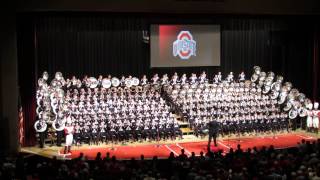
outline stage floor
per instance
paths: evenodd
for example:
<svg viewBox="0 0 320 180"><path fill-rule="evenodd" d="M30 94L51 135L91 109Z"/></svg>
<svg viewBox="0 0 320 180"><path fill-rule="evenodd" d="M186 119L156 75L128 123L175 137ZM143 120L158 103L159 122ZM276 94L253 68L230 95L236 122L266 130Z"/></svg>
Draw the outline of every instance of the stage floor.
<svg viewBox="0 0 320 180"><path fill-rule="evenodd" d="M42 149L37 147L25 147L21 148L21 152L39 155L50 158L55 156L59 159L70 159L78 157L81 151L89 159L94 159L97 153L101 152L103 157L105 157L107 152L109 152L111 156L115 155L117 159L130 159L133 157L137 159L143 154L146 159L156 156L159 158L165 158L169 156L170 152L173 152L176 156L180 154L181 149L185 149L185 153L189 156L193 152L199 156L201 151L205 153L207 152L207 138L197 138L192 135L187 135L181 140L170 141L150 142L118 144L90 145L74 146L72 148L72 153L68 155L63 154L64 147L48 146ZM255 146L259 148L272 145L277 149L292 147L295 147L302 139L311 140L316 140L317 136L313 134L301 132L294 132L290 133L286 133L273 135L272 134L261 136L243 136L239 138L238 136L218 138L218 147L213 146L213 141L210 148L214 151L222 150L224 154L231 148L235 149L239 143L243 149L252 148Z"/></svg>

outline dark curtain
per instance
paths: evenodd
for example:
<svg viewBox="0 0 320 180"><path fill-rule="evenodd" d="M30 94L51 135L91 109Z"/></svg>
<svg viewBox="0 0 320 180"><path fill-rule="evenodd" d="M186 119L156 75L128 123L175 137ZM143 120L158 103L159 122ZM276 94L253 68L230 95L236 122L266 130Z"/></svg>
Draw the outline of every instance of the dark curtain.
<svg viewBox="0 0 320 180"><path fill-rule="evenodd" d="M19 93L21 106L23 111L24 125L24 146L30 146L34 145L36 141L35 132L33 126L36 119L36 112L35 114L36 106L36 100L35 95L37 78L36 71L35 66L36 68L35 47L34 24L31 16L26 15L24 16L20 16L17 20L17 28L18 50L18 67Z"/></svg>
<svg viewBox="0 0 320 180"><path fill-rule="evenodd" d="M46 70L53 78L55 71L62 71L65 77L77 76L82 77L86 74L90 76L106 75L110 74L114 76L129 75L140 77L144 74L150 76L155 73L160 74L178 72L178 74L205 71L211 77L220 70L225 75L231 71L237 74L243 70L250 76L254 65L260 65L264 71L272 71L285 77L285 81L289 81L308 96L312 98L314 87L314 60L319 58L314 56L314 37L316 31L315 24L309 21L318 17L292 16L234 16L212 15L177 15L155 14L124 14L102 13L42 13L28 14L22 13L18 18L19 67L19 80L21 97L26 116L26 139L33 139L34 131L31 126L35 120L34 100L36 79ZM149 24L221 24L221 67L155 68L150 68L150 55L149 44L144 43L142 39L142 30L149 30ZM30 140L29 145L35 142Z"/></svg>
<svg viewBox="0 0 320 180"><path fill-rule="evenodd" d="M320 78L320 62L319 57L320 49L319 45L320 39L320 33L319 24L317 24L314 29L313 54L313 99L318 102L319 102L320 98L320 84L319 82Z"/></svg>

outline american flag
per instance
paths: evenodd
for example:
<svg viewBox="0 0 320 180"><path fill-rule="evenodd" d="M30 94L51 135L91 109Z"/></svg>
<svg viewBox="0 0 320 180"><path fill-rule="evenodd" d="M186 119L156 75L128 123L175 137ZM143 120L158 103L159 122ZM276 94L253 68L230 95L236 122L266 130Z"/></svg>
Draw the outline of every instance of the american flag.
<svg viewBox="0 0 320 180"><path fill-rule="evenodd" d="M24 144L24 122L23 109L21 106L19 109L19 123L18 121L19 129L19 135L18 133L19 141L20 145L23 146Z"/></svg>

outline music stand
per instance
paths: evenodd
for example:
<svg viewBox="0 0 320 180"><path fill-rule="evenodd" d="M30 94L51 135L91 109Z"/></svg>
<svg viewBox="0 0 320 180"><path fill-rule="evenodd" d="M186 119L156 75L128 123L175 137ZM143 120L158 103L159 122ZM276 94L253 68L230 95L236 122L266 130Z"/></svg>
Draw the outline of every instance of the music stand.
<svg viewBox="0 0 320 180"><path fill-rule="evenodd" d="M156 146L157 148L161 147L160 143L159 134L159 127L157 127L157 142Z"/></svg>

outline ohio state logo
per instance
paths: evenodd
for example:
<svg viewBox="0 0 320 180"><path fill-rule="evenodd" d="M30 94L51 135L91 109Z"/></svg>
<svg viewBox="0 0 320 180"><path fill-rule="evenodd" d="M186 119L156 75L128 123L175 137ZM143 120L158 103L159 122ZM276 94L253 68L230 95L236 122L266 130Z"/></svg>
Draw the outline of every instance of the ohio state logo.
<svg viewBox="0 0 320 180"><path fill-rule="evenodd" d="M188 59L192 56L196 56L196 41L193 40L193 37L189 31L182 31L178 34L177 39L177 40L173 42L173 54L175 57L178 56L182 59L184 60Z"/></svg>

